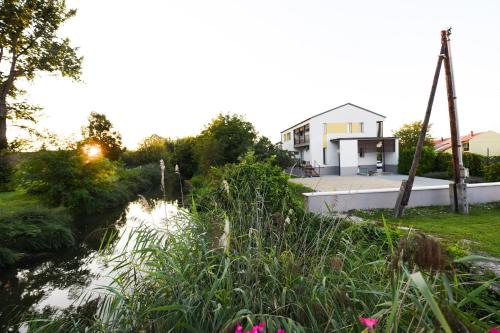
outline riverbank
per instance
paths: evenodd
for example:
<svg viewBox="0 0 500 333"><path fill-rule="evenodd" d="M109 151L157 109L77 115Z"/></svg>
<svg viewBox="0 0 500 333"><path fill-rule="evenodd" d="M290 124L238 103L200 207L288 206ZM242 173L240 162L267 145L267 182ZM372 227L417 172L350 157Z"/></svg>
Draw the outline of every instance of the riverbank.
<svg viewBox="0 0 500 333"><path fill-rule="evenodd" d="M159 187L159 168L155 165L146 165L132 169L118 168L111 180L94 193L77 189L65 194L69 207L59 206L53 208L43 192L31 194L23 190L19 190L12 192L0 192L0 269L32 255L57 250L75 245L75 228L79 228L75 223L83 219L75 219L75 216L86 216L91 214L102 213L125 204L135 198L137 194L147 192ZM50 188L51 184L47 184L47 188Z"/></svg>
<svg viewBox="0 0 500 333"><path fill-rule="evenodd" d="M74 245L75 241L71 226L72 218L68 209L62 207L54 208L47 207L40 202L40 200L21 191L0 193L0 268L11 265L20 260L27 257L49 251L52 251Z"/></svg>

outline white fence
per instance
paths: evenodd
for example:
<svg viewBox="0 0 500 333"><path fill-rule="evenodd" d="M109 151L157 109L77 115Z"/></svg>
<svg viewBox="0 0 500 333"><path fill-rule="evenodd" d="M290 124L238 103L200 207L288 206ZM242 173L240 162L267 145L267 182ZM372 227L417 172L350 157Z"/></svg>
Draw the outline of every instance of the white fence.
<svg viewBox="0 0 500 333"><path fill-rule="evenodd" d="M394 208L399 191L398 187L388 189L377 189L363 190L320 192L304 193L305 201L305 206L308 211L316 213L327 213L331 211L343 212L355 209L363 210L381 208ZM414 187L409 200L408 207L445 205L450 205L449 185L440 185L438 186L432 186ZM467 189L467 193L469 204L500 201L500 182L492 183L468 184Z"/></svg>

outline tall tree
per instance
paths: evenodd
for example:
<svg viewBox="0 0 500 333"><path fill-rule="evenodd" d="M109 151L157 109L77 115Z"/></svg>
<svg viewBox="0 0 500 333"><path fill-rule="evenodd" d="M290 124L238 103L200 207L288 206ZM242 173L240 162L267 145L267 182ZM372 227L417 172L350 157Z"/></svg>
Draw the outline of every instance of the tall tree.
<svg viewBox="0 0 500 333"><path fill-rule="evenodd" d="M58 31L62 24L76 14L75 10L66 8L65 0L0 0L0 151L8 148L7 133L7 119L20 118L28 118L33 115L24 103L9 103L9 99L15 100L22 91L16 87L17 80L23 78L29 81L34 79L36 74L40 72L53 72L78 80L81 72L81 64L82 58L77 55L77 49L70 46L70 39L58 37Z"/></svg>
<svg viewBox="0 0 500 333"><path fill-rule="evenodd" d="M198 162L199 167L205 172L211 166L219 166L228 163L234 163L251 148L256 137L256 133L253 125L242 117L238 115L224 114L219 114L202 132L196 139L195 152Z"/></svg>
<svg viewBox="0 0 500 333"><path fill-rule="evenodd" d="M82 146L88 144L98 144L103 152L104 156L112 160L117 160L123 151L121 137L120 133L114 130L112 124L104 114L92 112L88 119L89 122L87 126L82 128L83 141L78 145Z"/></svg>
<svg viewBox="0 0 500 333"><path fill-rule="evenodd" d="M411 149L415 150L420 132L422 127L422 121L415 121L411 123L405 124L397 130L393 131L393 135L400 139L400 149L402 150ZM424 147L428 146L429 147L433 147L432 138L430 135L431 125L429 123L424 143Z"/></svg>

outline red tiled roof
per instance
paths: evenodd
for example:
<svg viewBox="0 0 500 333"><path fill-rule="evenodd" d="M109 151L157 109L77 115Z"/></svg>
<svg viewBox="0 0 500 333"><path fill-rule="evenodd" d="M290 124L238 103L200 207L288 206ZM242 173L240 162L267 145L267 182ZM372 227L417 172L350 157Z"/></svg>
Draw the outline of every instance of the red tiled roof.
<svg viewBox="0 0 500 333"><path fill-rule="evenodd" d="M440 152L445 151L451 148L451 138L441 138L437 139L433 139L433 143L437 152ZM483 133L484 132L480 132L476 133L472 132L468 134L460 137L462 143L463 142L467 142L473 138Z"/></svg>

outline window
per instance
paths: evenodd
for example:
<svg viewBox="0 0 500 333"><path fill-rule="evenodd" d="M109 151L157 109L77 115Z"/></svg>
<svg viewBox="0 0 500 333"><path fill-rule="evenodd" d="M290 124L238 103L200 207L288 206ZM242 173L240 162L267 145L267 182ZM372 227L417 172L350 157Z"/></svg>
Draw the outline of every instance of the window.
<svg viewBox="0 0 500 333"><path fill-rule="evenodd" d="M359 147L359 157L363 157L365 156L364 152L364 148L363 147Z"/></svg>
<svg viewBox="0 0 500 333"><path fill-rule="evenodd" d="M383 137L383 122L381 121L377 121L377 137Z"/></svg>
<svg viewBox="0 0 500 333"><path fill-rule="evenodd" d="M362 122L360 122L360 133L364 133L364 123Z"/></svg>
<svg viewBox="0 0 500 333"><path fill-rule="evenodd" d="M349 122L348 125L348 133L352 133L352 122Z"/></svg>
<svg viewBox="0 0 500 333"><path fill-rule="evenodd" d="M465 152L469 151L469 142L465 142L461 145L463 146L463 151L467 151Z"/></svg>
<svg viewBox="0 0 500 333"><path fill-rule="evenodd" d="M309 142L309 135L310 131L309 128L309 124L308 124L295 129L294 130L294 143L295 145L304 144L308 144Z"/></svg>
<svg viewBox="0 0 500 333"><path fill-rule="evenodd" d="M326 165L327 164L326 159L326 147L324 147L323 150L323 165Z"/></svg>

